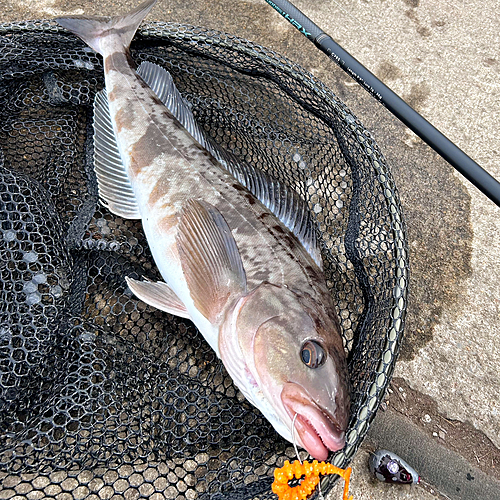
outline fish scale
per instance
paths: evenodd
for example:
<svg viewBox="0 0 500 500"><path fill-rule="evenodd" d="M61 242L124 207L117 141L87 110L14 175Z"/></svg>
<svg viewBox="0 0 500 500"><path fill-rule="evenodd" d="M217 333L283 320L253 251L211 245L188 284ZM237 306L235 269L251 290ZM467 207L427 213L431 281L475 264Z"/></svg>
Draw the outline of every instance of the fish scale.
<svg viewBox="0 0 500 500"><path fill-rule="evenodd" d="M308 251L279 218L244 187L191 135L133 68L129 53L129 44L140 22L153 7L155 0L148 0L125 16L106 18L78 16L56 19L60 24L75 33L103 56L107 101L96 97L96 170L101 198L116 215L140 219L155 262L165 282L154 283L127 278L128 287L142 300L167 312L191 319L223 362L236 384L282 436L292 442L292 425L296 428L296 442L316 458L325 460L329 452L343 448L349 408L346 362L338 319L320 267L316 264L317 248ZM299 210L298 204L278 184L264 192L270 195L269 205L289 221L294 219L293 209ZM173 86L170 91L171 108L190 114ZM254 184L273 181L263 175L254 177ZM155 77L166 82L168 74L160 68ZM251 168L245 174L253 177ZM111 126L106 126L108 113Z"/></svg>
<svg viewBox="0 0 500 500"><path fill-rule="evenodd" d="M106 87L110 96L117 95L115 99L109 98L111 114L115 116L118 143L140 206L146 233L149 241L153 239L159 243L151 247L157 263L165 259L161 253L169 255L169 268L176 259L175 230L177 215L186 199L193 198L206 200L217 208L223 214L234 235L244 263L248 282L252 285L265 281L284 284L289 282L299 289L313 285L309 276L312 268L309 256L277 218L254 198L250 204L247 192L207 154L175 120L165 107L159 107L156 97L130 67L125 57L119 58L114 54L110 54L113 65L106 62ZM319 279L317 285L310 289L318 299L328 291ZM300 259L283 245L283 235L299 254ZM155 192L155 203L151 203L151 192ZM170 220L173 224L161 224L166 220ZM177 294L182 294L181 289L174 289ZM139 158L134 163L130 158Z"/></svg>

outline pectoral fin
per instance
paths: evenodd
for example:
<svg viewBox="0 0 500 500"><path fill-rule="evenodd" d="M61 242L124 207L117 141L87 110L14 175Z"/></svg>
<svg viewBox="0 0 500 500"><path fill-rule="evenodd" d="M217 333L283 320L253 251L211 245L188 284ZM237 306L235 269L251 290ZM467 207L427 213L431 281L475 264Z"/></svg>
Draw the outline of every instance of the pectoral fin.
<svg viewBox="0 0 500 500"><path fill-rule="evenodd" d="M245 293L246 289L246 278L240 254L230 228L219 211L213 206L205 202L189 200L183 208L178 229L177 243L183 271L194 303L198 310L213 324L217 323L225 306L232 297Z"/></svg>
<svg viewBox="0 0 500 500"><path fill-rule="evenodd" d="M126 277L126 282L133 293L140 299L146 303L156 308L176 316L191 319L185 306L177 296L167 284L163 282L141 281Z"/></svg>

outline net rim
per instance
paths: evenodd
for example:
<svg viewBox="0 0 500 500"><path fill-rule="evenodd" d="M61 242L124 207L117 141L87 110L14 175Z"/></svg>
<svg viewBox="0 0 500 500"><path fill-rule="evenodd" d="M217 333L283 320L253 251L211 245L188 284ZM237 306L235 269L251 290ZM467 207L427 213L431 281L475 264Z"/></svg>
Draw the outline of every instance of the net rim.
<svg viewBox="0 0 500 500"><path fill-rule="evenodd" d="M156 21L143 24L137 34L143 39L181 40L196 43L204 43L214 45L258 59L265 64L269 64L291 78L298 80L333 108L345 122L350 123L358 141L373 160L371 165L383 190L390 218L396 253L394 257L397 281L392 291L394 300L391 309L392 321L384 336L384 348L379 357L378 368L366 394L349 426L347 434L347 443L344 449L334 454L330 461L335 465L346 468L364 439L392 377L403 333L408 302L409 264L405 224L398 193L384 156L372 137L346 105L340 101L328 87L299 65L286 57L251 41L218 30L177 23ZM7 35L11 33L68 33L52 20L42 19L4 23L0 23L0 35ZM323 484L329 484L339 477L325 478ZM189 29L195 34L188 34ZM354 427L358 421L359 428Z"/></svg>

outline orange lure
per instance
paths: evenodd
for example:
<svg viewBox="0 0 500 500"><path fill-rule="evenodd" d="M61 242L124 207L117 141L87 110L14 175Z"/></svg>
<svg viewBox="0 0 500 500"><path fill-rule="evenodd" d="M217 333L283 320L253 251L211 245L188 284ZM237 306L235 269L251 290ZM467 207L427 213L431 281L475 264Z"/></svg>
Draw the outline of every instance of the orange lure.
<svg viewBox="0 0 500 500"><path fill-rule="evenodd" d="M284 466L274 471L274 481L272 485L272 491L278 495L279 500L305 500L314 491L320 480L319 475L334 474L340 475L345 481L343 496L343 500L352 500L353 496L348 497L350 476L352 471L350 467L344 470L337 467L331 464L315 460L311 463L305 461L301 464L297 459L291 464L286 460ZM288 481L294 478L298 479L305 476L301 483L294 487L289 486Z"/></svg>

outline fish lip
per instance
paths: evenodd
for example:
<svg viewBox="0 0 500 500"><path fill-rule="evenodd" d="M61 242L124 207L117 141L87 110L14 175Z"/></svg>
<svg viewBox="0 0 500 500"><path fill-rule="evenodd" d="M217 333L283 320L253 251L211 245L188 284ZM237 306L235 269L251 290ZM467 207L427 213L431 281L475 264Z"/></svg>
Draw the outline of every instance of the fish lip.
<svg viewBox="0 0 500 500"><path fill-rule="evenodd" d="M296 414L295 428L298 435L297 443L307 450L310 455L319 460L326 460L330 451L334 452L343 448L345 444L345 432L336 421L335 418L317 404L300 385L292 382L287 382L283 388L281 394L281 399L285 409L292 421Z"/></svg>

